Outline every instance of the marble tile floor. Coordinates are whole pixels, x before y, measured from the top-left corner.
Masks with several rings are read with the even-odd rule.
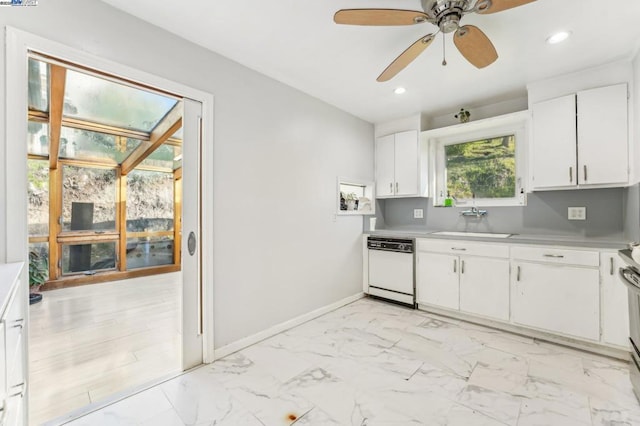
[[[219,360],[73,421],[73,426],[118,425],[338,425],[519,425],[640,425],[640,406],[632,392],[626,363],[512,334],[368,299],[363,299]]]

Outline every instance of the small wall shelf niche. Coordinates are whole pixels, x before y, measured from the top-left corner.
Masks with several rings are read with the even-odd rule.
[[[374,182],[369,182],[357,179],[346,178],[338,177],[337,184],[336,209],[337,215],[375,215],[375,189]]]

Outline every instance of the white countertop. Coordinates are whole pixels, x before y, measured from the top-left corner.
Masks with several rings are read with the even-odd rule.
[[[0,316],[5,311],[14,287],[13,285],[21,273],[24,264],[21,261],[16,263],[0,264]]]
[[[423,231],[407,229],[381,229],[374,231],[366,231],[363,233],[375,236],[396,236],[402,238],[425,238],[490,242],[508,244],[525,244],[554,245],[574,247],[582,247],[604,249],[613,249],[617,250],[627,248],[627,242],[620,238],[598,237],[573,236],[569,235],[549,235],[527,234],[513,234],[507,238],[501,238],[470,236],[460,236],[436,235],[432,234],[443,230],[429,230]]]

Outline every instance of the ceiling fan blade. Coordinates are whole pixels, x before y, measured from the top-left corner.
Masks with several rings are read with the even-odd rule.
[[[377,79],[378,82],[384,82],[389,80],[392,78],[402,70],[426,49],[432,43],[436,35],[430,34],[421,38],[415,42],[394,60],[380,75]]]
[[[490,14],[499,12],[524,5],[533,2],[537,0],[491,0],[491,5],[488,7],[484,7],[484,8],[480,5],[477,10],[477,13],[482,14]]]
[[[418,11],[390,9],[343,9],[335,13],[334,17],[334,21],[339,24],[357,25],[378,26],[411,25],[426,22],[428,17],[425,13]]]
[[[454,35],[454,43],[462,55],[472,64],[478,68],[483,68],[493,63],[498,57],[495,47],[486,35],[477,27],[470,25],[466,25],[459,28]]]

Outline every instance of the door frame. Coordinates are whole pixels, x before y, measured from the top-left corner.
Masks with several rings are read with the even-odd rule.
[[[213,243],[213,155],[214,131],[214,96],[210,93],[136,69],[12,27],[6,26],[6,65],[5,83],[6,91],[5,104],[6,128],[4,153],[0,148],[0,164],[4,164],[6,169],[6,223],[2,224],[6,231],[6,259],[0,259],[7,262],[26,262],[28,258],[27,189],[27,143],[15,143],[11,141],[26,141],[27,136],[28,82],[27,66],[29,51],[36,52],[105,72],[112,75],[200,102],[202,106],[201,181],[201,225],[200,236],[202,255],[201,271],[203,306],[203,360],[204,364],[214,362]],[[23,268],[23,279],[27,279],[27,268]],[[25,161],[14,161],[19,158]]]

